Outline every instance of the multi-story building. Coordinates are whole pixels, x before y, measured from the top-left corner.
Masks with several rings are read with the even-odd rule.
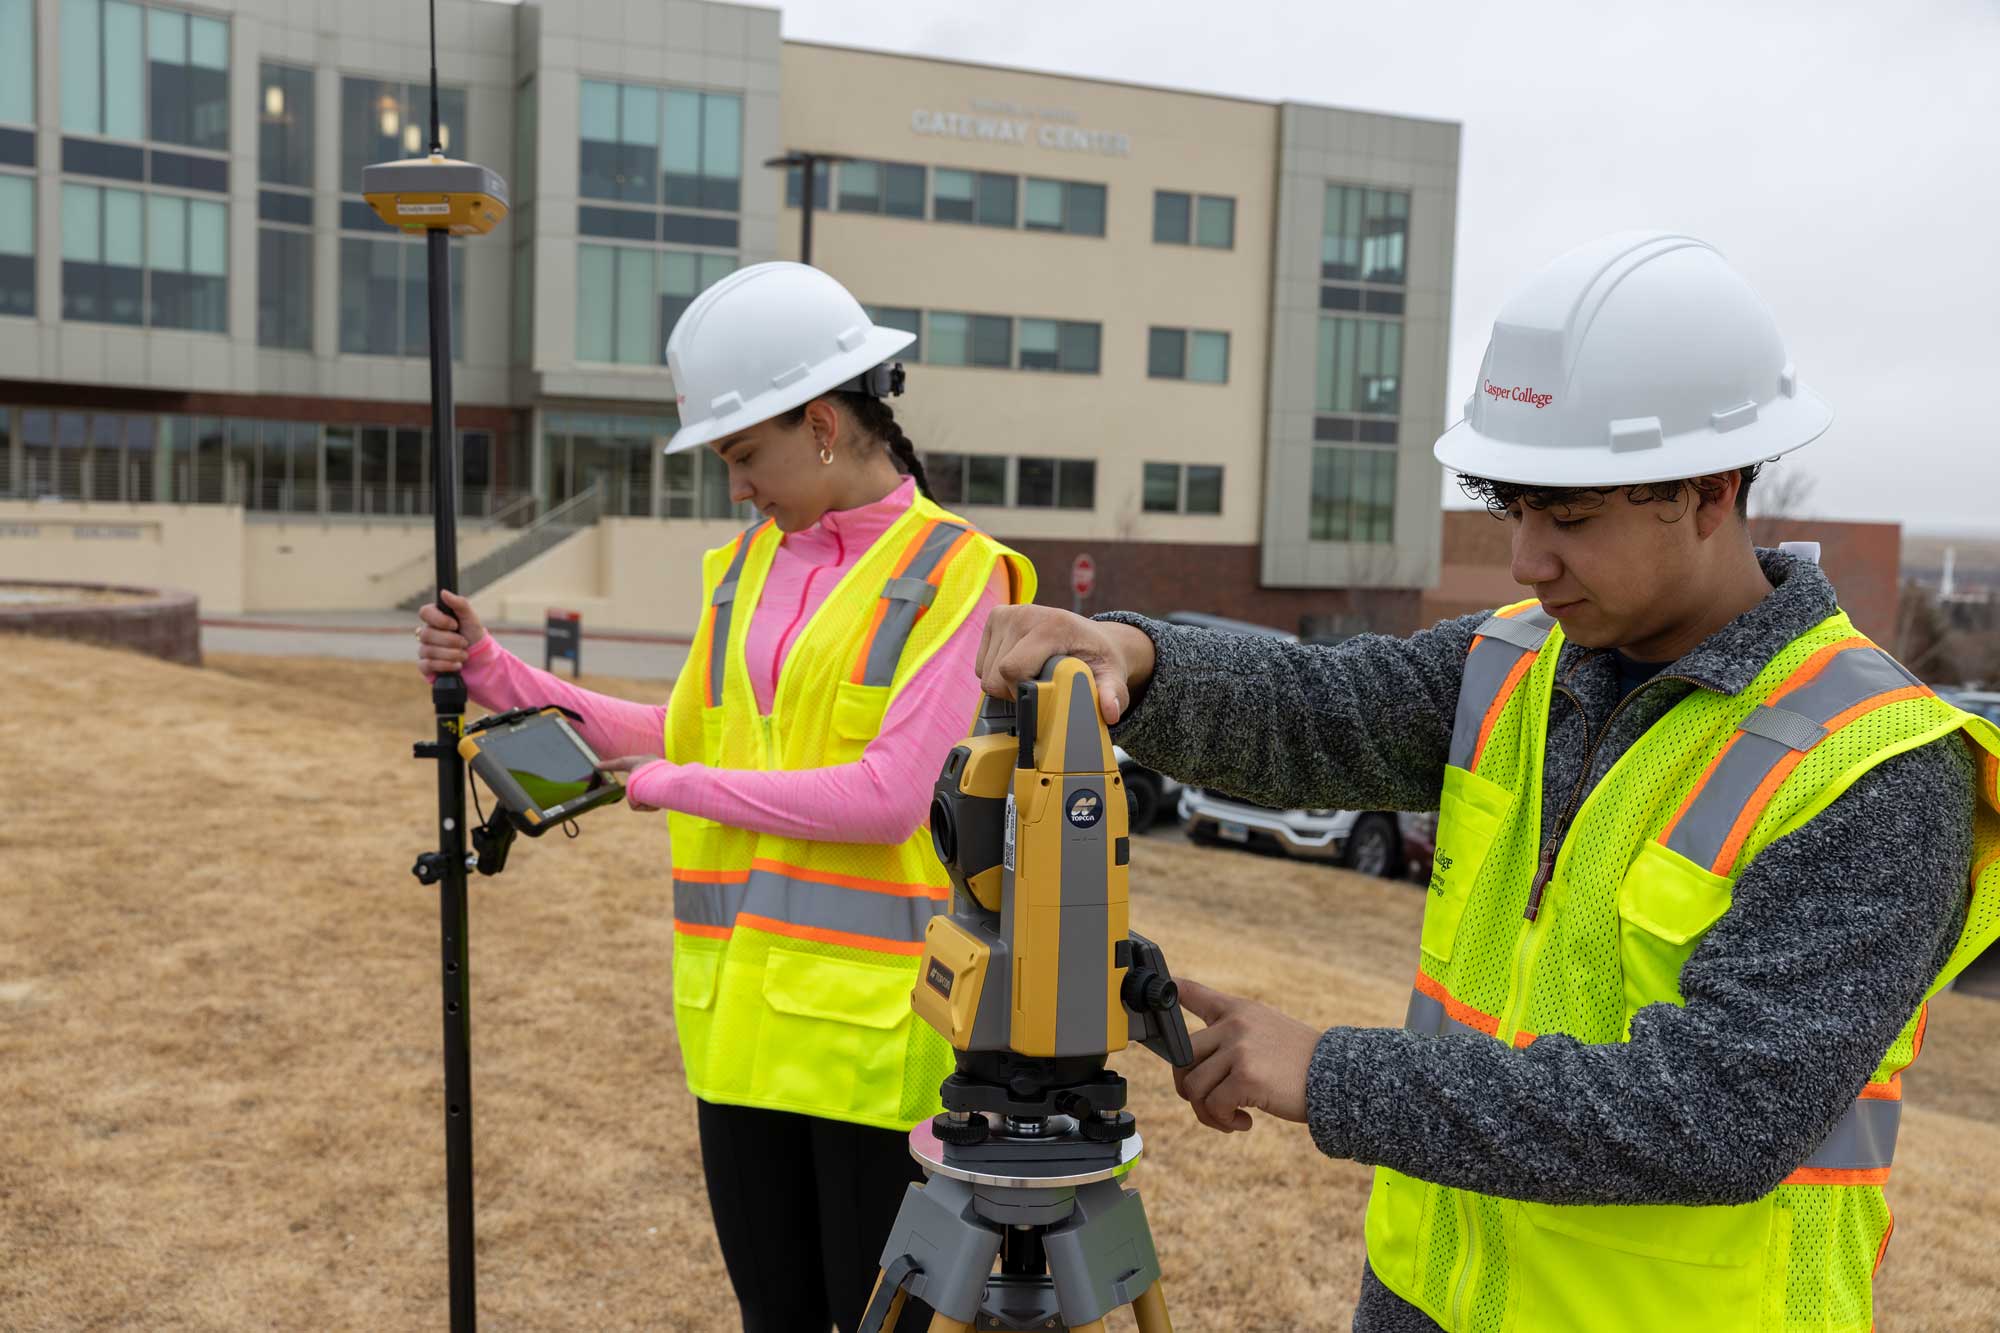
[[[804,173],[763,164],[791,149],[844,158],[814,175],[814,261],[843,280],[882,321],[915,331],[909,394],[895,402],[940,498],[1038,559],[1048,600],[1066,602],[1070,557],[1089,552],[1099,572],[1093,604],[1208,610],[1281,624],[1409,623],[1439,569],[1439,476],[1428,445],[1443,426],[1458,140],[1457,126],[1292,103],[1277,104],[784,41],[777,10],[691,0],[439,1],[438,58],[445,148],[508,177],[514,213],[497,232],[454,247],[455,354],[469,555],[545,547],[486,594],[523,614],[548,598],[580,605],[601,624],[681,630],[693,625],[694,556],[737,525],[723,470],[704,454],[663,456],[675,419],[663,344],[697,291],[739,265],[799,255]],[[428,479],[424,248],[375,220],[358,193],[361,167],[426,147],[428,45],[421,11],[383,0],[220,0],[199,6],[135,0],[0,0],[0,568],[0,573],[130,573],[192,585],[217,609],[387,606],[422,585]]]

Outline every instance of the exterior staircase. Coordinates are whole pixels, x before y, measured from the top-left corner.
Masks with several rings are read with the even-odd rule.
[[[542,514],[508,542],[460,570],[459,587],[453,591],[470,597],[581,531],[597,523],[603,512],[602,492],[595,483],[589,489]],[[400,609],[412,611],[435,600],[435,587],[428,585],[397,603]]]

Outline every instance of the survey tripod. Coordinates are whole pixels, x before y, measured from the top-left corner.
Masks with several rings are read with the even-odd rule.
[[[1139,1194],[1121,1184],[1142,1151],[1124,1080],[1105,1059],[1138,1043],[1178,1068],[1193,1064],[1193,1049],[1163,952],[1129,927],[1129,833],[1122,775],[1098,707],[1094,677],[1083,661],[1057,656],[1034,679],[1017,683],[1014,703],[986,700],[972,736],[948,755],[936,785],[930,820],[934,846],[953,888],[952,912],[929,920],[911,1007],[954,1048],[954,1069],[938,1089],[943,1112],[913,1129],[909,1143],[928,1180],[909,1189],[882,1253],[882,1275],[859,1324],[860,1333],[889,1333],[912,1296],[932,1307],[931,1333],[977,1330],[1061,1330],[1102,1333],[1107,1314],[1130,1305],[1142,1333],[1171,1333],[1157,1254]]]
[[[420,854],[412,870],[422,884],[438,886],[441,939],[450,1315],[453,1333],[470,1333],[476,1326],[474,1242],[467,879],[472,868],[497,874],[512,832],[503,822],[479,829],[479,857],[467,854],[466,767],[459,750],[467,693],[460,675],[438,675],[430,687],[435,719],[434,739],[414,745],[415,756],[437,763],[437,849]],[[485,167],[444,159],[439,128],[435,0],[431,0],[430,143],[429,157],[369,166],[363,172],[363,192],[370,206],[387,224],[426,235],[431,403],[431,467],[436,589],[458,589],[456,517],[460,468],[452,388],[451,237],[485,234],[507,214],[505,184]]]

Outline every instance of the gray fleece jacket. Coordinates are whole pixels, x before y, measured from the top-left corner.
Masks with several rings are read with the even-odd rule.
[[[1732,904],[1694,951],[1680,978],[1686,1005],[1655,1004],[1636,1015],[1629,1044],[1591,1045],[1552,1035],[1517,1050],[1474,1035],[1423,1037],[1392,1029],[1334,1027],[1321,1038],[1308,1070],[1309,1129],[1320,1151],[1486,1194],[1556,1204],[1733,1204],[1763,1196],[1811,1154],[1867,1080],[1951,951],[1963,923],[1976,785],[1970,752],[1953,736],[1880,763],[1807,825],[1766,848],[1736,882]],[[1114,612],[1154,639],[1155,675],[1113,737],[1141,762],[1188,782],[1272,806],[1423,810],[1437,807],[1465,658],[1481,615],[1448,621],[1406,639],[1365,635],[1328,648],[1179,627]],[[1613,655],[1568,644],[1562,647],[1545,757],[1543,827],[1555,829],[1580,779],[1587,793],[1641,734],[1695,687],[1736,694],[1791,640],[1836,610],[1833,590],[1817,566],[1783,553],[1759,551],[1774,592],[1639,689],[1622,713]],[[1366,1272],[1354,1328],[1375,1333],[1431,1332],[1438,1326]]]

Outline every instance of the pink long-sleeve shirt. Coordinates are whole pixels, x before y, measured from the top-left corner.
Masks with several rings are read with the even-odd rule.
[[[964,737],[981,693],[974,662],[986,618],[1006,598],[1006,570],[998,569],[964,624],[891,701],[880,733],[855,762],[815,769],[779,771],[717,769],[659,759],[628,774],[627,791],[641,803],[763,833],[828,841],[900,844],[925,822],[935,776],[951,748]],[[746,662],[759,710],[769,713],[779,672],[796,638],[839,580],[912,504],[915,483],[909,478],[883,500],[854,510],[829,512],[811,527],[782,537],[746,635]],[[469,653],[462,675],[472,700],[493,711],[557,703],[583,716],[578,731],[600,756],[663,755],[666,706],[641,704],[588,691],[519,660],[487,634]]]

